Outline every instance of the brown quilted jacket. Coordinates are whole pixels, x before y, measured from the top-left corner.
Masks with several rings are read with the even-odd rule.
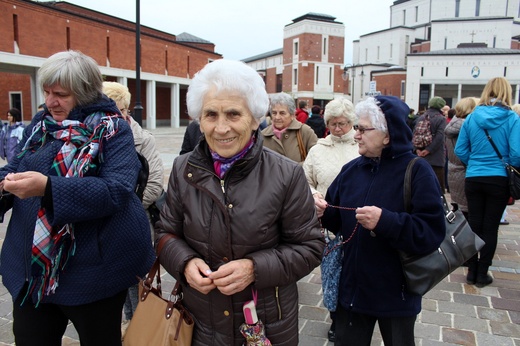
[[[239,332],[239,327],[244,321],[242,309],[244,302],[252,299],[252,289],[248,288],[232,296],[225,296],[215,289],[205,296],[188,286],[183,275],[185,264],[194,257],[200,257],[214,270],[231,260],[245,258],[253,260],[256,280],[253,286],[258,292],[257,314],[266,327],[266,334],[274,345],[298,345],[298,296],[296,282],[320,264],[324,244],[315,210],[314,204],[302,167],[290,160],[263,148],[261,134],[257,131],[257,142],[248,154],[230,169],[222,181],[214,174],[213,165],[206,142],[202,141],[192,153],[178,157],[174,163],[168,185],[167,201],[157,228],[158,236],[166,232],[173,233],[182,238],[168,241],[160,256],[161,263],[182,285],[185,306],[190,310],[195,320],[193,345],[242,345],[245,339]]]

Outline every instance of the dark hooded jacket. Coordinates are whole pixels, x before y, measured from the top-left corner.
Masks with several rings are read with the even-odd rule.
[[[344,309],[350,309],[357,313],[379,317],[401,317],[417,315],[421,309],[421,296],[410,294],[407,290],[398,253],[399,249],[411,254],[426,254],[438,247],[445,235],[445,223],[437,179],[430,165],[424,160],[417,161],[413,167],[411,193],[411,213],[405,211],[403,192],[403,181],[408,162],[417,156],[412,154],[411,131],[405,121],[409,111],[408,107],[396,97],[388,96],[377,96],[376,99],[386,118],[390,142],[383,150],[379,160],[361,156],[346,164],[328,190],[326,200],[332,206],[351,207],[376,206],[383,210],[377,226],[373,229],[373,233],[359,225],[349,242],[344,245],[343,268],[340,279],[339,302]],[[325,211],[322,221],[323,226],[347,239],[351,236],[356,226],[355,211],[351,211],[328,207]]]
[[[435,108],[428,108],[425,113],[415,120],[415,125],[422,121],[428,116],[430,121],[430,127],[433,138],[432,141],[425,149],[430,153],[423,158],[433,166],[444,167],[446,158],[445,157],[445,148],[444,144],[445,140],[445,135],[444,131],[447,123],[445,118],[440,110]]]
[[[48,221],[52,226],[73,224],[76,247],[74,255],[69,258],[64,271],[60,274],[58,286],[55,293],[43,298],[42,303],[52,303],[70,306],[86,304],[116,295],[136,283],[136,276],[142,276],[147,273],[155,258],[147,217],[139,199],[134,191],[140,164],[135,149],[130,125],[121,118],[113,120],[117,123],[117,132],[110,139],[104,139],[101,147],[103,158],[96,171],[92,170],[82,178],[57,176],[52,166],[54,159],[64,142],[48,135],[43,145],[34,150],[29,149],[20,157],[16,156],[10,163],[0,169],[0,180],[11,172],[36,171],[48,176],[50,183],[44,197],[14,198],[12,212],[2,249],[0,271],[4,284],[15,300],[31,276],[31,250],[39,206],[46,208]],[[74,108],[67,119],[84,121],[87,116],[95,112],[118,113],[118,109],[113,101],[104,96],[95,103]],[[36,115],[25,131],[19,148],[27,141],[35,126],[46,114],[42,111]],[[35,133],[35,141],[41,138],[41,133]]]
[[[165,207],[161,214],[161,221],[157,224],[158,238],[163,233],[172,233],[181,238],[167,241],[160,255],[160,261],[164,268],[181,283],[184,296],[183,302],[195,319],[195,326],[192,345],[241,345],[245,340],[238,329],[244,321],[243,303],[252,299],[252,287],[258,291],[257,316],[265,324],[267,337],[276,345],[298,345],[298,294],[296,282],[320,264],[324,243],[311,194],[302,167],[296,163],[264,147],[261,132],[256,131],[257,141],[245,157],[236,161],[221,180],[215,173],[212,158],[204,137],[192,152],[175,159],[169,180]],[[255,283],[239,293],[228,296],[221,293],[216,288],[206,295],[188,286],[184,274],[185,264],[195,257],[202,258],[213,272],[229,261],[246,258],[254,262]]]

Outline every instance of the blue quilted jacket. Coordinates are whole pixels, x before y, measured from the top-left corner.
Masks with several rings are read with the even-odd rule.
[[[143,276],[150,268],[155,258],[146,214],[134,190],[140,165],[135,151],[131,129],[124,119],[119,119],[117,134],[103,143],[104,161],[100,164],[96,175],[74,178],[59,177],[49,169],[63,142],[49,136],[44,145],[33,152],[29,151],[20,158],[16,157],[7,165],[0,169],[0,181],[9,172],[37,171],[50,176],[52,192],[52,207],[47,209],[48,221],[53,225],[73,224],[76,241],[76,250],[59,277],[59,285],[54,294],[43,298],[42,303],[54,303],[64,305],[80,305],[110,297],[136,283],[136,276]],[[31,250],[37,212],[42,202],[41,196],[22,199],[15,197],[11,217],[1,252],[0,272],[4,284],[15,300],[19,294],[25,294],[23,288],[31,274]],[[84,107],[77,107],[70,112],[69,119],[84,120],[86,116],[96,111],[118,112],[114,102],[104,97],[95,104]],[[43,117],[43,112],[39,112],[25,130],[20,149],[31,133],[33,128]]]

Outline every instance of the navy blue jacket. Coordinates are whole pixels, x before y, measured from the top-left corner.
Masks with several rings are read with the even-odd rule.
[[[132,132],[127,122],[120,118],[118,122],[118,132],[103,143],[104,162],[99,165],[97,175],[74,178],[59,177],[50,169],[54,158],[62,145],[62,141],[48,137],[44,145],[33,152],[28,150],[21,158],[16,157],[7,165],[0,169],[0,180],[9,172],[37,171],[47,175],[51,179],[52,207],[47,209],[48,220],[53,225],[73,224],[76,241],[76,250],[74,256],[70,257],[64,271],[60,274],[59,285],[54,294],[43,298],[42,303],[53,303],[70,306],[84,304],[110,297],[138,282],[135,276],[143,276],[150,268],[155,258],[146,214],[134,190],[140,165],[135,150]],[[20,294],[25,294],[22,289],[31,274],[31,250],[37,212],[46,196],[21,199],[15,197],[11,216],[1,253],[0,273],[4,284],[15,300]],[[73,109],[68,118],[83,121],[87,115],[99,110],[114,113],[119,112],[113,101],[104,97],[96,104]],[[19,149],[23,146],[35,125],[42,120],[44,112],[39,112],[26,129]]]
[[[440,244],[445,234],[444,214],[439,193],[440,189],[435,175],[430,165],[424,160],[420,160],[415,163],[412,173],[411,213],[405,212],[403,193],[403,181],[408,162],[416,156],[412,152],[411,131],[406,122],[408,107],[396,97],[377,96],[387,121],[391,143],[383,149],[382,155],[379,161],[361,156],[346,164],[328,190],[326,197],[328,203],[335,206],[350,207],[376,206],[382,209],[381,218],[372,233],[360,225],[350,241],[344,245],[344,262],[340,280],[339,301],[343,308],[359,313],[379,317],[400,317],[417,315],[421,309],[421,296],[411,294],[407,292],[398,253],[399,249],[409,253],[418,254],[431,252]],[[342,234],[345,240],[352,234],[356,224],[355,211],[327,207],[322,220],[322,225],[337,234]]]

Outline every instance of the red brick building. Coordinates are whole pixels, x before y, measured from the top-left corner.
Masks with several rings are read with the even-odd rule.
[[[348,81],[344,73],[344,47],[345,26],[330,15],[314,13],[308,13],[295,19],[289,24],[284,27],[284,35],[283,48],[245,59],[243,60],[264,76],[268,93],[286,92],[292,95],[296,101],[305,100],[309,106],[316,105],[324,107],[327,102],[337,97],[345,95],[348,91]]]
[[[5,112],[12,107],[21,108],[24,121],[30,120],[37,108],[43,101],[43,96],[37,85],[36,72],[46,58],[57,52],[70,49],[80,51],[94,58],[99,65],[106,80],[117,81],[128,86],[133,95],[136,89],[135,72],[136,59],[135,48],[136,37],[135,23],[65,2],[37,2],[26,0],[0,0],[0,73],[0,109],[4,111],[1,116],[5,121]],[[214,44],[185,33],[178,36],[141,25],[141,101],[143,108],[143,119],[147,128],[154,128],[157,123],[178,127],[180,122],[187,123],[188,118],[185,103],[185,95],[190,78],[207,63],[223,57],[214,51]],[[134,108],[135,94],[130,107]]]

